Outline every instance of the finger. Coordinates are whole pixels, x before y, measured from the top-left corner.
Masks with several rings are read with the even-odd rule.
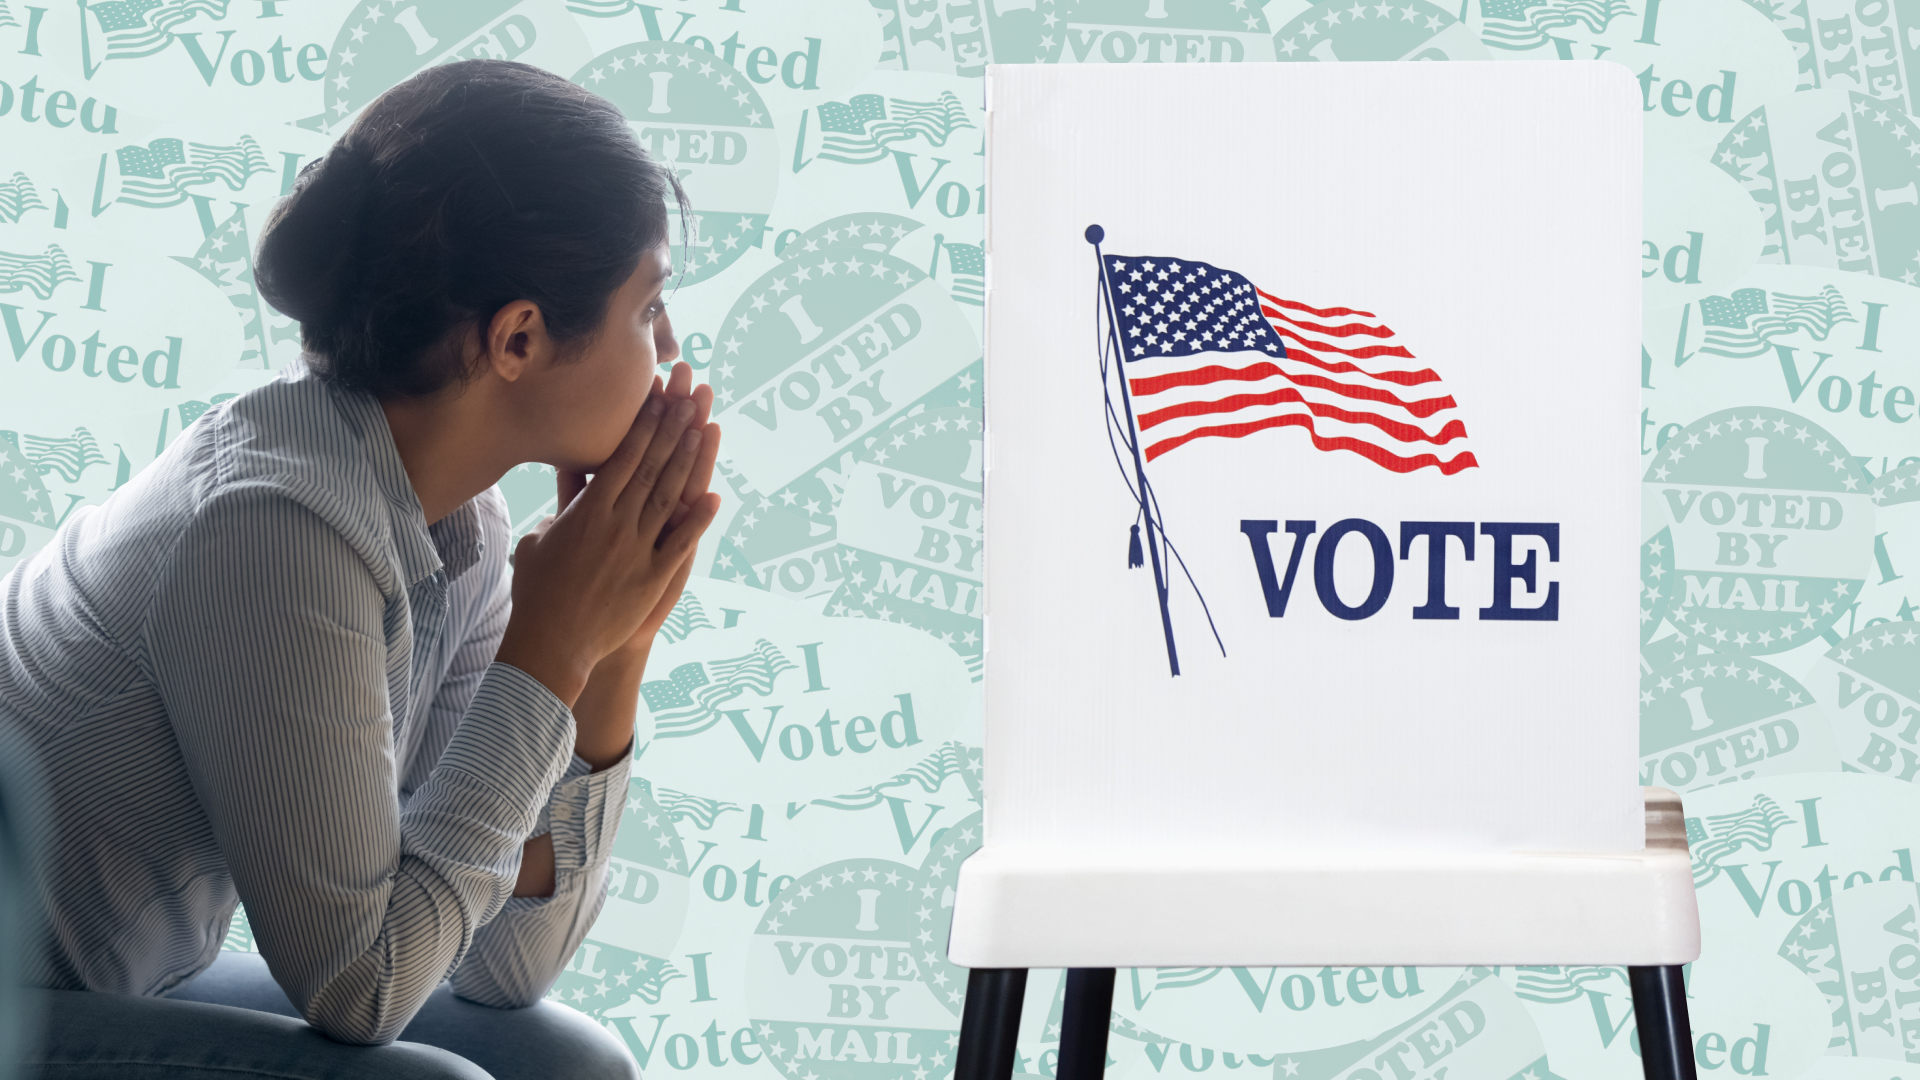
[[[656,389],[656,393],[662,394],[668,406],[688,396],[688,388],[682,385],[683,380],[674,372],[670,370],[666,374],[666,380],[663,387]]]
[[[683,361],[673,365],[667,385],[669,396],[675,398],[683,398],[688,396],[693,386],[693,373],[690,365]]]
[[[564,511],[586,486],[587,478],[585,473],[560,468],[556,473],[557,497],[557,511]]]
[[[509,565],[518,569],[517,564],[522,554],[535,548],[539,542],[539,535],[534,532],[529,532],[521,537],[515,544],[508,558]]]
[[[697,552],[690,550],[679,566],[664,592],[665,596],[672,597],[676,604],[690,576]]]
[[[681,495],[682,503],[688,503],[709,490],[719,450],[721,430],[718,424],[708,423],[704,428],[702,445]]]
[[[707,493],[693,503],[682,523],[663,537],[658,546],[663,557],[671,559],[678,558],[690,558],[696,550],[699,540],[716,516],[721,503],[718,493]]]
[[[615,500],[613,509],[619,520],[632,521],[639,519],[659,482],[670,458],[675,454],[695,410],[694,404],[683,399],[669,404],[662,400],[665,414]],[[677,483],[672,494],[677,499],[679,488]]]
[[[707,383],[702,383],[692,388],[690,395],[696,402],[700,410],[697,414],[697,420],[702,426],[710,419],[714,393],[712,386]]]
[[[672,509],[662,530],[662,534],[669,532],[684,520],[690,512],[690,498],[685,498],[683,492],[683,500]]]
[[[621,494],[632,478],[664,417],[668,406],[657,392],[649,395],[623,439],[612,455],[596,470],[583,490],[582,497],[598,506],[609,507],[617,505]]]
[[[696,461],[696,465],[682,494],[682,503],[688,503],[710,488],[714,461],[718,454],[717,436],[718,430],[715,426],[713,437],[716,441],[712,447],[703,447],[703,458]],[[708,426],[714,395],[711,385],[703,383],[693,387],[690,397],[696,404],[697,412],[692,426],[704,428]]]
[[[640,536],[644,543],[653,544],[673,510],[681,505],[681,494],[703,442],[702,434],[699,430],[688,427],[664,465],[652,492],[646,500],[639,519]]]
[[[680,502],[671,512],[662,531],[662,535],[677,527],[689,514],[693,503],[706,492],[694,490],[693,483],[694,477],[699,474],[701,467],[701,459],[696,457],[694,468],[690,474],[686,485],[682,490]],[[711,470],[712,464],[709,460],[707,467]]]

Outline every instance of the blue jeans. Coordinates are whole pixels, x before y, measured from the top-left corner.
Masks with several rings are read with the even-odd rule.
[[[255,1076],[292,1080],[517,1080],[552,1077],[598,1080],[638,1080],[639,1072],[625,1046],[593,1020],[547,1000],[523,1009],[496,1009],[455,998],[447,982],[440,985],[394,1043],[374,1048],[333,1042],[301,1019],[259,955],[223,951],[209,968],[161,998],[76,991],[33,990],[45,1021],[40,1047],[27,1051],[21,1080],[235,1080]]]

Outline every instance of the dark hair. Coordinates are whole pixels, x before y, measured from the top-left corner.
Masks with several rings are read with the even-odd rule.
[[[599,327],[612,293],[635,271],[642,254],[668,238],[667,198],[678,203],[684,234],[690,206],[673,170],[648,156],[613,103],[544,69],[512,61],[470,60],[430,67],[376,98],[326,156],[309,163],[267,219],[255,261],[256,287],[273,307],[297,320],[313,367],[323,378],[385,398],[425,395],[473,375],[460,351],[469,326],[483,333],[499,308],[519,298],[538,303],[549,335],[564,344],[562,360],[575,358]]]

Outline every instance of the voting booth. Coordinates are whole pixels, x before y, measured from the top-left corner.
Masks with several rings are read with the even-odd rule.
[[[987,71],[985,844],[960,869],[948,955],[971,971],[957,1073],[961,1080],[1008,1076],[1026,968],[1069,968],[1059,1077],[1101,1074],[1116,967],[1597,964],[1629,966],[1648,1077],[1693,1076],[1680,968],[1699,954],[1698,925],[1679,796],[1637,783],[1641,104],[1630,72],[1607,61],[995,67]]]

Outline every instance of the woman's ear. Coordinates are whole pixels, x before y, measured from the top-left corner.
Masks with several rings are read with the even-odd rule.
[[[547,332],[539,305],[527,300],[516,300],[502,307],[490,321],[484,346],[486,366],[505,381],[513,382],[529,371],[540,369],[551,362],[555,344]]]

